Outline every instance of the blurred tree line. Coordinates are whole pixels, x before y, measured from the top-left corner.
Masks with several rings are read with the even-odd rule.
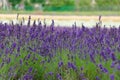
[[[19,9],[18,10],[20,9],[25,10],[36,10],[51,11],[89,11],[96,10],[94,11],[101,10],[109,10],[107,11],[111,10],[116,11],[120,10],[120,0],[8,0],[8,2],[12,5],[12,9],[17,9],[15,10]]]

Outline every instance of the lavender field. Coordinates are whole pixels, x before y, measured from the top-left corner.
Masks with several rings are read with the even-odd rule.
[[[30,19],[27,24],[28,25],[23,25],[23,23],[18,24],[14,24],[13,21],[11,24],[5,23],[0,23],[0,80],[120,80],[120,34],[120,27],[112,27],[108,28],[104,26],[105,27],[101,27],[101,26],[96,24],[96,25],[90,28],[84,25],[81,25],[81,27],[77,27],[75,23],[70,27],[64,26],[60,26],[56,27],[54,24],[56,23],[52,20],[51,26],[49,26],[45,23],[43,24],[39,21],[36,25],[36,21],[33,22],[33,25],[30,25]]]

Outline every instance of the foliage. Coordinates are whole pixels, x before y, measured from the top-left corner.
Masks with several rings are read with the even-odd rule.
[[[54,25],[54,21],[52,20],[51,26],[47,26],[45,22],[44,22],[43,26],[39,20],[37,25],[35,20],[32,26],[30,23],[30,18],[29,16],[28,25],[21,25],[24,23],[18,24],[4,24],[0,23],[0,79],[4,80],[58,80],[86,80],[84,79],[91,80],[118,80],[120,79],[119,75],[120,75],[119,71],[120,69],[120,38],[119,34],[120,32],[120,28],[113,27],[109,28],[104,27],[103,29],[102,27],[97,24],[91,28],[88,28],[83,25],[81,27],[77,27],[75,24],[71,27],[55,27]]]
[[[25,0],[24,2],[25,6],[30,6],[30,8],[33,7],[34,2],[35,3],[41,4],[45,12],[46,11],[75,11],[77,7],[78,11],[98,11],[98,10],[102,11],[106,10],[108,11],[112,11],[110,10],[116,11],[120,10],[119,8],[120,6],[120,0],[111,0],[113,1],[109,0],[95,0],[96,3],[93,8],[92,1],[93,0],[59,0],[61,1],[57,0]],[[14,8],[16,4],[18,4],[23,0],[9,0],[10,3],[11,1],[13,8]]]
[[[13,7],[15,7],[15,5],[20,3],[22,0],[9,0],[9,2],[11,2]]]
[[[31,3],[41,3],[45,2],[45,0],[30,0]]]

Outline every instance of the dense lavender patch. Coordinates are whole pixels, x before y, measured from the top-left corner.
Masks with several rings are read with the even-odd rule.
[[[38,25],[34,22],[35,23],[31,26],[29,21],[27,26],[20,24],[15,25],[13,24],[0,24],[0,79],[4,80],[109,80],[118,80],[120,79],[119,75],[120,65],[120,28],[110,27],[112,28],[105,28],[107,27],[102,28],[98,25],[92,28],[87,28],[83,24],[81,28],[75,26],[74,24],[72,28],[64,27],[54,27],[54,22],[53,20],[51,26],[46,26],[46,24],[41,25],[40,21]]]

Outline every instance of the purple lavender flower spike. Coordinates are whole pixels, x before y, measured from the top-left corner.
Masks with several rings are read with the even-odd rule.
[[[21,58],[20,60],[20,65],[22,65],[23,64],[23,60]]]
[[[114,74],[111,74],[110,76],[110,80],[115,80]]]
[[[12,58],[8,58],[7,61],[7,63],[10,63],[11,59]]]
[[[117,69],[120,70],[120,64],[118,64]]]
[[[59,69],[63,64],[63,62],[61,60],[58,64]]]
[[[12,46],[12,48],[15,48],[16,47],[16,43],[13,43]]]
[[[70,62],[68,62],[68,68],[70,68],[74,70],[78,70],[77,69],[76,65]]]
[[[112,62],[111,64],[111,68],[114,68],[115,66],[115,62]]]
[[[80,70],[83,71],[84,69],[84,67],[81,67]]]
[[[103,68],[102,64],[100,64],[97,66],[101,69],[103,69]]]
[[[111,53],[111,58],[114,62],[116,59],[115,54],[113,53]]]
[[[51,76],[53,75],[53,72],[51,72],[47,73]]]
[[[32,72],[33,68],[31,66],[28,71],[30,74]]]
[[[91,61],[95,63],[95,62],[94,58],[92,54],[90,54],[90,57]]]
[[[97,76],[96,75],[96,80],[100,80],[101,79]]]
[[[57,79],[59,80],[63,80],[61,74],[58,73],[57,75]]]
[[[104,67],[102,71],[105,73],[108,73],[108,70],[105,68]]]
[[[75,64],[71,63],[72,68],[73,70],[77,70],[77,68]]]
[[[33,80],[33,76],[29,74],[25,74],[23,80]]]
[[[68,68],[71,68],[71,64],[72,63],[68,62]]]
[[[27,56],[27,58],[28,60],[31,56],[30,52]]]

